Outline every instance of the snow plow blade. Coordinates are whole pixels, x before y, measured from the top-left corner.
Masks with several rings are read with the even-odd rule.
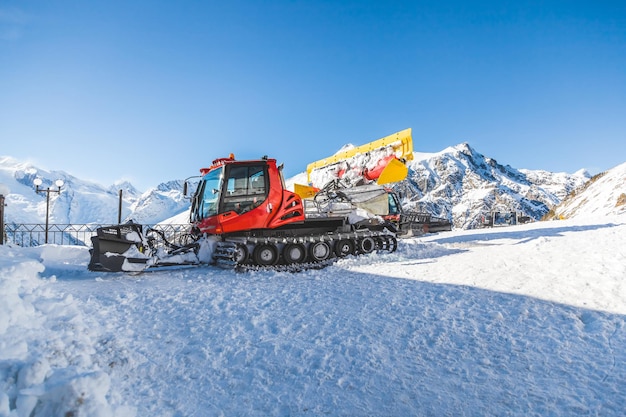
[[[187,267],[200,264],[198,254],[201,245],[199,241],[194,240],[189,243],[182,245],[173,244],[167,240],[162,232],[149,227],[145,229],[142,225],[134,223],[125,224],[102,227],[97,229],[97,235],[92,238],[91,258],[87,268],[92,271],[107,272],[140,272],[149,269],[154,269],[166,267]]]
[[[90,250],[91,257],[88,269],[92,271],[121,272],[124,271],[133,271],[145,269],[150,257],[143,254],[144,248],[143,243],[143,231],[141,225],[132,223],[120,225],[103,227],[97,229],[97,236],[92,237],[93,249]]]

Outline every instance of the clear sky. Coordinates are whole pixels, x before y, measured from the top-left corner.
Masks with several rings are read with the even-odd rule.
[[[287,176],[303,171],[308,163],[334,153],[347,142],[359,145],[411,126],[416,152],[436,152],[465,141],[482,153],[517,168],[572,172],[585,167],[595,174],[626,161],[626,1],[524,1],[286,1],[38,0],[0,0],[0,155],[11,156],[108,185],[119,179],[129,179],[142,190],[164,181],[195,175],[214,159],[234,152],[240,160],[268,155],[284,163]]]

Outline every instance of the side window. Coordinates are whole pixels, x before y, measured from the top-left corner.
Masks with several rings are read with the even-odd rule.
[[[389,193],[388,195],[389,207],[389,214],[400,214],[400,210],[398,206],[399,202],[398,202],[393,194]]]
[[[265,181],[264,171],[263,167],[251,167],[249,173],[249,194],[254,195],[262,195],[266,194],[266,190]]]
[[[263,202],[267,195],[267,190],[264,166],[233,166],[230,170],[227,185],[227,194],[224,198],[224,204],[223,211],[234,211],[238,213],[242,213],[255,208]]]
[[[227,190],[228,196],[239,195],[246,195],[248,186],[248,167],[237,166],[231,168],[228,180]]]

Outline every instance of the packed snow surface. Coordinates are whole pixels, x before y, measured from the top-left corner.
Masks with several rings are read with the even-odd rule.
[[[626,402],[626,218],[621,217],[557,221],[494,229],[449,232],[401,241],[397,252],[345,258],[324,269],[293,273],[269,271],[238,273],[210,267],[158,271],[132,275],[87,272],[88,249],[47,245],[34,248],[0,247],[0,417],[44,416],[306,416],[467,416],[504,415],[522,416],[623,415]]]

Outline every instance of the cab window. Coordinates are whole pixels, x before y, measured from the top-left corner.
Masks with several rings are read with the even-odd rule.
[[[223,211],[234,211],[238,213],[242,213],[250,210],[261,204],[267,198],[267,187],[265,171],[265,166],[247,166],[231,166],[228,176]]]

